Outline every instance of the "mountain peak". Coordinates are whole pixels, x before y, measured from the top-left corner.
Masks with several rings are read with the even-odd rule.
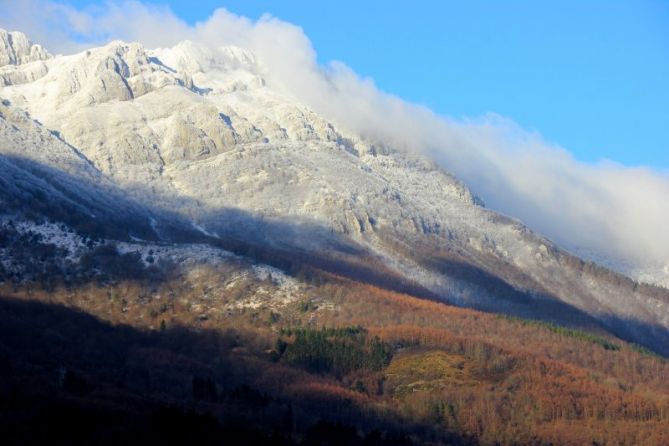
[[[45,60],[51,57],[49,53],[40,45],[32,43],[26,35],[20,32],[15,31],[9,32],[0,28],[0,67],[8,65],[19,65],[39,60]]]
[[[224,71],[243,70],[257,74],[259,65],[255,55],[251,52],[242,48],[234,46],[226,46],[214,48],[189,40],[185,40],[170,48],[158,49],[153,51],[159,59],[176,70],[186,72],[191,74],[216,70]]]

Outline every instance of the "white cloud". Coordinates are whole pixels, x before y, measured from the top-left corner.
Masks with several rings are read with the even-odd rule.
[[[639,265],[648,269],[669,264],[669,174],[644,168],[631,168],[605,161],[593,165],[578,162],[565,149],[546,143],[538,134],[525,131],[509,120],[496,116],[487,116],[474,120],[454,120],[438,116],[424,107],[412,104],[378,90],[370,79],[362,79],[342,63],[334,62],[326,66],[318,65],[315,52],[308,38],[299,27],[268,16],[255,22],[220,9],[205,21],[190,27],[166,7],[135,2],[108,2],[103,5],[83,10],[47,0],[26,0],[17,5],[15,0],[0,0],[0,26],[23,31],[53,51],[67,52],[117,39],[141,42],[148,47],[170,46],[186,38],[214,46],[235,45],[253,50],[267,68],[269,83],[345,127],[362,135],[428,154],[446,170],[458,176],[486,201],[489,207],[520,219],[533,228],[568,248],[579,248],[597,258]]]

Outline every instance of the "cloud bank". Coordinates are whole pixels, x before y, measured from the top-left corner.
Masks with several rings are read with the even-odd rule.
[[[508,119],[493,115],[461,120],[438,116],[428,109],[379,90],[370,79],[363,79],[340,61],[319,66],[311,41],[298,26],[267,16],[255,22],[218,8],[207,20],[191,26],[176,16],[168,7],[132,1],[123,2],[109,1],[101,6],[79,9],[50,0],[27,0],[20,2],[0,0],[0,27],[21,30],[53,52],[72,52],[118,39],[140,42],[150,48],[171,46],[186,38],[213,46],[236,45],[253,51],[266,68],[268,84],[298,100],[347,129],[369,138],[429,155],[436,163],[462,180],[493,209],[516,218],[566,248],[629,273],[644,272],[636,277],[651,282],[653,275],[669,286],[669,174],[641,167],[627,167],[608,161],[592,164],[578,163],[568,151],[543,140],[539,134],[524,130]]]

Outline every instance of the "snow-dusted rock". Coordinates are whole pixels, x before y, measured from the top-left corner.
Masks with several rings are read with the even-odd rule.
[[[273,90],[265,81],[263,62],[247,51],[236,47],[208,48],[193,42],[183,42],[172,48],[148,50],[135,43],[113,42],[101,48],[12,67],[12,81],[5,81],[0,94],[13,104],[4,114],[23,108],[44,125],[25,123],[34,139],[53,129],[99,176],[146,205],[168,210],[191,220],[206,234],[232,234],[326,256],[337,242],[357,247],[403,278],[453,302],[503,311],[545,311],[538,301],[555,301],[574,314],[583,312],[635,339],[646,339],[658,326],[657,339],[666,339],[669,322],[669,292],[641,285],[570,255],[517,222],[484,208],[464,184],[426,159],[356,135]],[[38,161],[62,169],[69,168],[43,154]],[[669,284],[669,270],[655,278],[655,283]],[[621,321],[636,321],[642,328],[620,328]],[[21,144],[13,139],[0,150],[13,150]],[[358,255],[354,249],[336,253],[341,257]],[[33,66],[38,62],[46,66],[44,74]],[[52,152],[51,145],[45,144],[45,152]],[[7,123],[6,134],[13,134]]]
[[[45,60],[50,57],[47,51],[41,46],[33,43],[28,39],[26,35],[20,32],[10,32],[0,29],[0,68],[9,65],[18,65],[36,61]]]

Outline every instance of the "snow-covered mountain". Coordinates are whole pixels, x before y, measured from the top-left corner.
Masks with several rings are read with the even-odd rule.
[[[149,50],[136,43],[113,42],[78,54],[52,57],[20,33],[0,33],[0,199],[7,214],[24,213],[39,196],[47,203],[66,203],[86,218],[108,221],[127,228],[122,233],[138,242],[150,240],[234,240],[302,258],[319,259],[346,272],[379,282],[384,275],[435,297],[461,305],[579,324],[598,323],[619,335],[669,353],[669,290],[640,283],[573,256],[516,221],[486,209],[464,184],[422,156],[394,148],[383,141],[368,140],[312,112],[309,108],[279,93],[266,80],[266,67],[254,54],[237,47],[209,48],[187,40],[171,48]],[[668,285],[661,276],[656,283]]]

